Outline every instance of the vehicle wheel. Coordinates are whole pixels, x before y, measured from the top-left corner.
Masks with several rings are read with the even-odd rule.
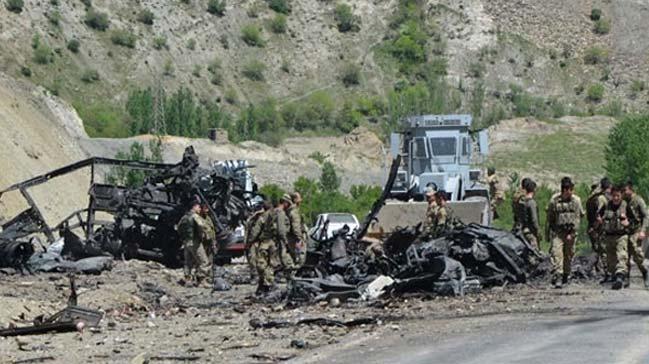
[[[216,259],[215,257],[214,263],[219,266],[227,265],[230,264],[232,259],[229,257],[217,257]]]

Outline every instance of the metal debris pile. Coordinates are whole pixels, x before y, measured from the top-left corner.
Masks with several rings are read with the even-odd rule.
[[[230,246],[242,243],[243,236],[236,234],[237,230],[247,218],[254,203],[259,201],[249,170],[250,166],[244,161],[230,161],[213,164],[210,168],[201,168],[193,148],[188,146],[179,164],[167,164],[100,158],[90,158],[14,185],[0,192],[0,197],[7,192],[19,191],[30,207],[2,225],[0,236],[0,267],[9,273],[12,269],[22,272],[74,271],[88,273],[98,273],[111,267],[112,258],[152,260],[162,263],[169,267],[181,267],[183,258],[181,242],[174,227],[185,212],[185,206],[193,196],[197,196],[210,207],[210,218],[219,232],[220,251],[227,253]],[[89,204],[86,208],[73,212],[55,226],[49,226],[31,195],[29,189],[57,177],[71,173],[84,168],[90,168]],[[95,181],[97,166],[108,166],[115,168],[142,170],[147,174],[144,183],[141,187],[131,188]],[[41,245],[43,251],[35,252],[34,246]],[[46,249],[40,238],[46,238],[48,245]],[[106,220],[99,219],[107,215],[111,218]]]

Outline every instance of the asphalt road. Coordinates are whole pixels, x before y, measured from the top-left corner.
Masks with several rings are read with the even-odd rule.
[[[397,331],[379,335],[357,342],[347,342],[320,353],[304,361],[318,363],[401,363],[405,364],[442,363],[465,364],[506,363],[539,364],[586,363],[649,363],[649,292],[637,288],[609,296],[599,303],[560,309],[555,312],[548,310],[536,313],[502,314],[458,318],[415,323],[412,330],[405,326]]]

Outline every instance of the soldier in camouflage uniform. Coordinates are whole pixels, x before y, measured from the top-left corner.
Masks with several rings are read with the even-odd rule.
[[[551,258],[553,274],[552,283],[556,288],[561,288],[563,284],[568,283],[571,271],[571,264],[574,253],[577,230],[584,213],[579,197],[573,194],[574,189],[574,185],[569,177],[564,177],[561,182],[561,193],[555,194],[551,199],[547,208],[548,239],[551,243]]]
[[[524,189],[526,194],[518,199],[515,215],[518,215],[517,224],[515,231],[522,234],[525,238],[534,248],[539,249],[539,221],[538,206],[534,198],[536,187],[536,183],[531,180],[527,180]]]
[[[437,205],[433,219],[432,223],[433,229],[432,233],[432,237],[439,237],[451,227],[453,218],[451,209],[447,205],[447,200],[448,196],[444,189],[436,192],[435,196]]]
[[[438,206],[436,198],[436,189],[432,186],[426,187],[425,197],[428,203],[426,214],[423,226],[423,234],[428,236],[432,236],[435,231],[435,217],[437,212]]]
[[[587,232],[591,241],[591,245],[593,250],[597,255],[598,262],[595,266],[597,270],[600,270],[604,272],[604,278],[602,282],[608,281],[610,277],[608,269],[606,267],[607,260],[606,255],[606,247],[603,241],[602,236],[601,225],[597,223],[598,212],[604,208],[608,202],[608,197],[610,193],[612,185],[609,179],[605,177],[601,179],[600,184],[595,186],[586,202],[586,214],[588,225]]]
[[[302,219],[299,208],[302,201],[302,197],[298,192],[294,192],[291,196],[292,206],[288,209],[287,214],[290,225],[288,240],[291,255],[296,266],[296,269],[302,266],[306,260],[306,230],[302,222]]]
[[[629,180],[624,187],[624,198],[627,203],[629,224],[629,233],[628,252],[630,257],[637,265],[642,274],[645,288],[649,289],[649,281],[648,268],[646,264],[643,248],[643,243],[646,237],[646,232],[649,225],[649,216],[644,199],[634,192],[633,185]]]
[[[627,252],[628,246],[628,232],[629,222],[627,216],[627,203],[622,198],[622,187],[615,186],[611,190],[611,198],[604,208],[598,212],[598,224],[602,225],[603,236],[603,240],[606,245],[607,251],[607,265],[609,272],[614,278],[613,289],[618,290],[622,288],[628,271],[628,256]]]
[[[203,247],[206,253],[208,259],[209,265],[213,264],[214,259],[217,251],[216,240],[216,229],[213,222],[209,215],[210,213],[209,208],[207,204],[203,204],[201,207],[201,211],[200,215],[202,218],[204,223],[204,227],[202,241]]]
[[[290,194],[284,194],[281,199],[274,216],[277,228],[274,237],[278,251],[279,261],[282,270],[284,271],[286,278],[291,279],[297,268],[297,266],[291,254],[291,249],[289,243],[289,235],[291,228],[290,221],[287,213],[292,207],[292,200]]]
[[[519,219],[520,211],[517,210],[519,206],[518,203],[521,198],[525,196],[526,192],[525,191],[525,185],[531,180],[527,177],[522,179],[521,183],[520,188],[514,192],[512,197],[511,206],[513,214],[513,226],[512,230],[515,231],[520,225]]]
[[[274,274],[276,267],[277,257],[277,249],[274,237],[276,233],[275,210],[271,208],[261,213],[253,223],[250,230],[250,234],[253,238],[256,246],[253,264],[256,268],[258,273],[258,280],[257,294],[261,294],[273,290],[275,286],[274,281]]]
[[[491,200],[491,206],[492,212],[494,219],[498,219],[497,207],[503,202],[504,198],[503,194],[500,188],[500,184],[498,178],[496,174],[496,169],[493,167],[489,167],[487,171],[487,183],[489,187],[489,191]]]
[[[268,201],[265,201],[259,205],[252,215],[248,219],[245,224],[245,241],[246,256],[251,272],[251,277],[255,277],[257,273],[257,269],[256,265],[257,259],[257,250],[260,239],[261,229],[258,228],[255,232],[253,228],[266,211],[270,210],[272,207]]]
[[[209,264],[207,256],[203,247],[203,239],[205,235],[205,224],[200,215],[201,208],[199,198],[195,198],[190,202],[190,206],[186,214],[182,217],[177,226],[177,230],[180,238],[183,244],[184,252],[184,268],[185,282],[193,281],[196,285],[200,285],[209,275]]]

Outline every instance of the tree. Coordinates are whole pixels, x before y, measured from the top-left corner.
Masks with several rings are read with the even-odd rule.
[[[209,0],[208,3],[207,11],[211,14],[216,15],[221,17],[225,15],[226,5],[226,1],[224,0]]]
[[[322,166],[321,172],[320,183],[320,188],[325,192],[335,192],[339,189],[341,182],[340,176],[338,177],[333,164],[331,162],[325,161]]]
[[[23,0],[7,0],[6,4],[5,5],[6,9],[12,12],[17,13],[21,13],[23,9],[24,4]]]
[[[630,115],[614,126],[609,136],[608,144],[606,150],[606,170],[610,178],[616,182],[623,182],[627,180],[633,181],[638,192],[645,196],[649,196],[649,142],[649,114],[642,115]]]
[[[91,8],[89,8],[86,13],[85,20],[84,18],[84,23],[88,26],[94,29],[101,31],[105,31],[109,26],[109,22],[108,15],[105,13],[98,12]]]
[[[360,18],[354,15],[350,6],[346,4],[341,3],[337,4],[334,10],[334,19],[340,32],[359,31],[360,29],[359,22],[360,24]]]
[[[120,151],[114,157],[118,159],[160,163],[162,160],[163,146],[160,138],[150,139],[148,146],[149,155],[146,154],[144,145],[138,142],[132,143],[127,152]],[[146,178],[150,176],[151,172],[123,167],[112,167],[105,177],[107,182],[111,184],[129,187],[138,187],[143,185]]]

